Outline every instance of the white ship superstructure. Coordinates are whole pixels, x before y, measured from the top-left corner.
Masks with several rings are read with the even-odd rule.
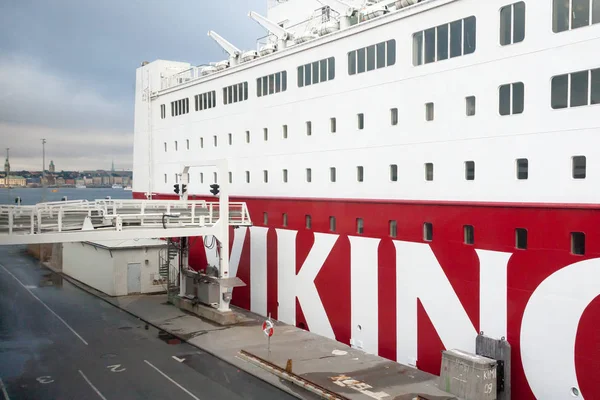
[[[233,303],[381,355],[439,374],[441,348],[472,349],[477,332],[509,340],[513,348],[513,397],[526,398],[600,397],[592,370],[599,354],[596,322],[600,315],[599,169],[600,151],[600,0],[534,0],[514,2],[505,0],[347,1],[290,0],[269,2],[268,16],[250,15],[269,31],[255,49],[239,49],[218,34],[209,34],[227,53],[226,59],[202,66],[162,60],[144,64],[136,73],[134,188],[135,197],[170,198],[185,166],[191,166],[187,194],[201,198],[211,197],[209,185],[228,179],[232,198],[247,203],[256,227],[236,229],[232,245],[232,269],[249,287],[234,289]],[[227,159],[229,176],[219,176],[210,168],[193,167],[201,160]],[[192,259],[201,266],[214,257],[200,245]]]

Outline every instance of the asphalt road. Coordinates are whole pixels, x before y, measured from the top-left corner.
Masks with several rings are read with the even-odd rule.
[[[290,395],[190,345],[171,340],[160,332],[132,316],[77,288],[43,267],[23,253],[23,247],[0,247],[0,400],[33,399],[37,400],[54,399],[198,399],[202,400],[225,399],[293,399]]]

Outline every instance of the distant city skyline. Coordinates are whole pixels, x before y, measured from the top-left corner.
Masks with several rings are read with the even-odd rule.
[[[98,2],[57,0],[53,2],[21,0],[4,2],[0,18],[0,147],[11,147],[11,170],[42,170],[42,138],[46,139],[46,170],[49,160],[54,160],[57,170],[108,169],[114,157],[115,169],[131,169],[133,162],[133,131],[135,70],[144,61],[163,59],[190,62],[195,65],[223,60],[227,56],[205,33],[210,30],[217,31],[241,49],[256,49],[256,40],[267,32],[246,16],[249,10],[266,13],[267,0],[238,0],[234,2],[205,2],[194,0],[179,0],[175,9],[171,2],[132,0],[125,1],[109,0]],[[156,22],[160,28],[147,28],[148,21]]]

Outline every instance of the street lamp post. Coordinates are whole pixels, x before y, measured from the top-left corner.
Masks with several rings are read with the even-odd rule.
[[[43,148],[43,156],[42,175],[42,184],[43,188],[42,197],[42,202],[46,202],[46,192],[45,173],[45,149],[46,139],[44,138],[45,139],[41,139]]]

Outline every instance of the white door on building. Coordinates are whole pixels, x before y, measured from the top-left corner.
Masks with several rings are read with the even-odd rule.
[[[127,290],[128,294],[137,293],[141,293],[141,263],[128,263],[127,268]]]

